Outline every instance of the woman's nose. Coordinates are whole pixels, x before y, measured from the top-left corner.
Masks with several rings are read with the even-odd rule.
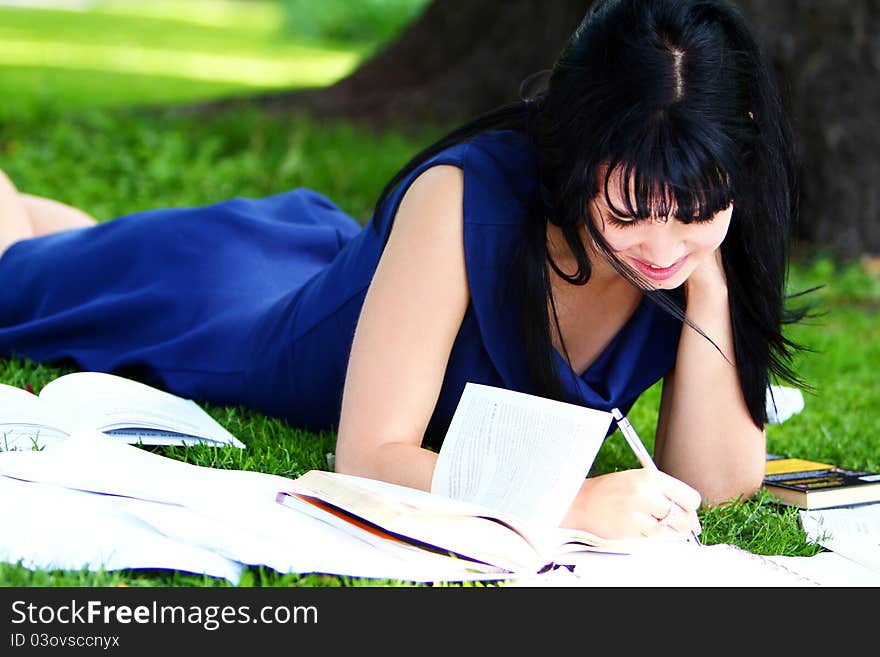
[[[649,263],[658,267],[668,267],[677,261],[683,254],[682,241],[679,230],[681,223],[671,218],[666,220],[649,220],[642,248],[642,252]]]

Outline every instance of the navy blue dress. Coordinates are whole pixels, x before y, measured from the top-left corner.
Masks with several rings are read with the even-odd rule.
[[[430,165],[447,164],[462,168],[464,179],[464,244],[471,301],[453,348],[439,398],[426,438],[426,445],[439,446],[466,381],[533,392],[523,351],[518,296],[513,267],[525,234],[526,203],[535,182],[535,153],[527,137],[512,131],[497,131],[447,149],[413,171],[365,227],[318,192],[303,188],[260,199],[235,198],[205,207],[162,209],[129,215],[94,226],[16,242],[0,259],[0,355],[128,376],[202,402],[250,408],[310,430],[334,430],[338,420],[344,376],[356,322],[399,203],[410,182]],[[581,377],[574,375],[557,353],[571,399],[605,411],[615,406],[624,409],[673,367],[681,324],[645,299],[611,343]]]

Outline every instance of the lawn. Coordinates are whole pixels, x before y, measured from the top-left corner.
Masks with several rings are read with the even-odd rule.
[[[2,113],[19,113],[54,107],[64,110],[182,102],[275,89],[320,85],[335,81],[353,70],[375,43],[313,43],[283,30],[284,15],[278,2],[254,0],[247,2],[192,0],[185,2],[130,2],[118,0],[96,0],[88,11],[35,10],[18,7],[0,7],[0,91],[4,99]]]
[[[209,203],[235,195],[258,196],[304,186],[323,192],[363,223],[369,216],[373,200],[388,177],[417,149],[441,133],[442,126],[427,126],[421,131],[374,133],[343,122],[327,123],[304,117],[271,117],[252,111],[197,117],[132,109],[137,106],[184,102],[257,90],[333,82],[378,44],[324,44],[277,31],[281,18],[276,3],[246,2],[249,11],[242,13],[242,2],[200,2],[147,4],[149,12],[136,13],[130,3],[96,3],[94,11],[70,12],[0,8],[0,91],[7,100],[0,111],[0,165],[22,190],[71,202],[103,220],[146,208]],[[880,275],[860,262],[837,263],[816,253],[800,256],[791,271],[791,291],[824,284],[811,298],[823,314],[790,330],[790,335],[815,351],[798,354],[795,368],[814,388],[802,413],[767,430],[769,451],[837,462],[841,465],[880,470],[877,365],[880,361]],[[311,468],[327,466],[323,455],[333,447],[333,435],[314,435],[240,408],[206,408],[247,445],[247,449],[165,449],[161,453],[202,465],[256,470],[294,477]],[[793,510],[779,507],[760,495],[701,512],[706,543],[728,542],[764,554],[811,555],[820,550],[807,542]],[[225,582],[178,573],[125,572],[34,572],[15,565],[0,566],[0,585],[81,586],[226,586]],[[241,585],[320,586],[392,584],[336,577],[284,575],[256,567],[248,572]],[[27,362],[0,361],[0,382],[38,389],[63,371]],[[604,472],[638,465],[619,435],[614,434],[599,452],[594,471]],[[630,419],[650,444],[660,391],[654,387],[635,406]]]

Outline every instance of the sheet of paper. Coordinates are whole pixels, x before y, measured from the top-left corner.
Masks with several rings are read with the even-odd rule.
[[[573,573],[562,567],[550,571],[513,580],[504,585],[518,587],[588,587],[592,586],[681,587],[723,586],[727,587],[812,586],[811,581],[820,586],[841,587],[876,587],[880,581],[879,575],[834,552],[823,552],[810,557],[772,555],[761,558],[797,574],[791,576],[759,561],[752,563],[749,558],[737,553],[722,555],[725,549],[719,546],[710,546],[710,550],[701,556],[707,557],[695,572],[684,568],[681,559],[675,558],[666,563],[661,560],[651,564],[642,558],[598,554],[581,556]],[[743,570],[743,563],[751,563]],[[706,566],[712,566],[707,573]]]
[[[810,540],[863,566],[880,575],[880,503],[858,505],[816,510],[803,510],[799,511],[802,527]]]
[[[91,494],[52,485],[27,482],[0,475],[0,525],[3,529],[0,539],[0,560],[9,563],[19,563],[28,569],[111,570],[134,568],[171,569],[223,578],[234,584],[240,580],[242,565],[211,550],[171,539],[126,511],[119,498]]]
[[[778,563],[805,575],[819,582],[824,586],[867,587],[880,587],[880,574],[836,552],[826,551],[810,557],[801,557],[776,555],[767,557]]]
[[[664,541],[645,545],[644,549],[634,551],[629,554],[614,554],[587,552],[570,555],[564,562],[573,569],[568,577],[568,569],[561,567],[542,576],[524,578],[520,585],[542,585],[542,580],[558,586],[612,587],[790,587],[818,586],[822,584],[787,564],[780,564],[728,544],[698,545],[685,541]]]
[[[467,383],[438,457],[431,486],[431,492],[501,510],[518,516],[535,525],[558,527],[587,474],[608,430],[612,417],[609,413],[493,387]]]
[[[412,581],[457,581],[485,579],[484,575],[467,572],[460,564],[444,563],[442,569],[433,556],[383,549],[347,535],[328,524],[277,504],[277,492],[291,488],[291,479],[263,473],[200,467],[154,454],[92,431],[72,435],[64,444],[42,452],[0,452],[0,475],[104,494],[93,496],[112,500],[132,518],[179,545],[187,545],[227,559],[251,565],[263,565],[283,573],[319,573]],[[52,513],[47,499],[42,506],[28,507],[33,519]],[[119,542],[125,543],[130,530],[126,524],[119,524],[116,531]],[[89,541],[89,529],[80,526],[76,540]],[[175,553],[155,555],[158,562],[174,561]],[[15,532],[3,530],[0,540],[1,551],[7,536]]]

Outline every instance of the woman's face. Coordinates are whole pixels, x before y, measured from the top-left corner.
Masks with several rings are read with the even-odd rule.
[[[613,252],[641,278],[646,288],[671,289],[683,284],[699,265],[711,256],[721,244],[729,228],[733,207],[732,203],[706,221],[696,221],[686,224],[675,218],[673,210],[668,217],[651,217],[647,219],[634,219],[617,215],[611,206],[619,210],[627,207],[617,176],[611,176],[608,185],[608,193],[611,203],[610,207],[603,193],[598,194],[590,203],[591,219]]]

